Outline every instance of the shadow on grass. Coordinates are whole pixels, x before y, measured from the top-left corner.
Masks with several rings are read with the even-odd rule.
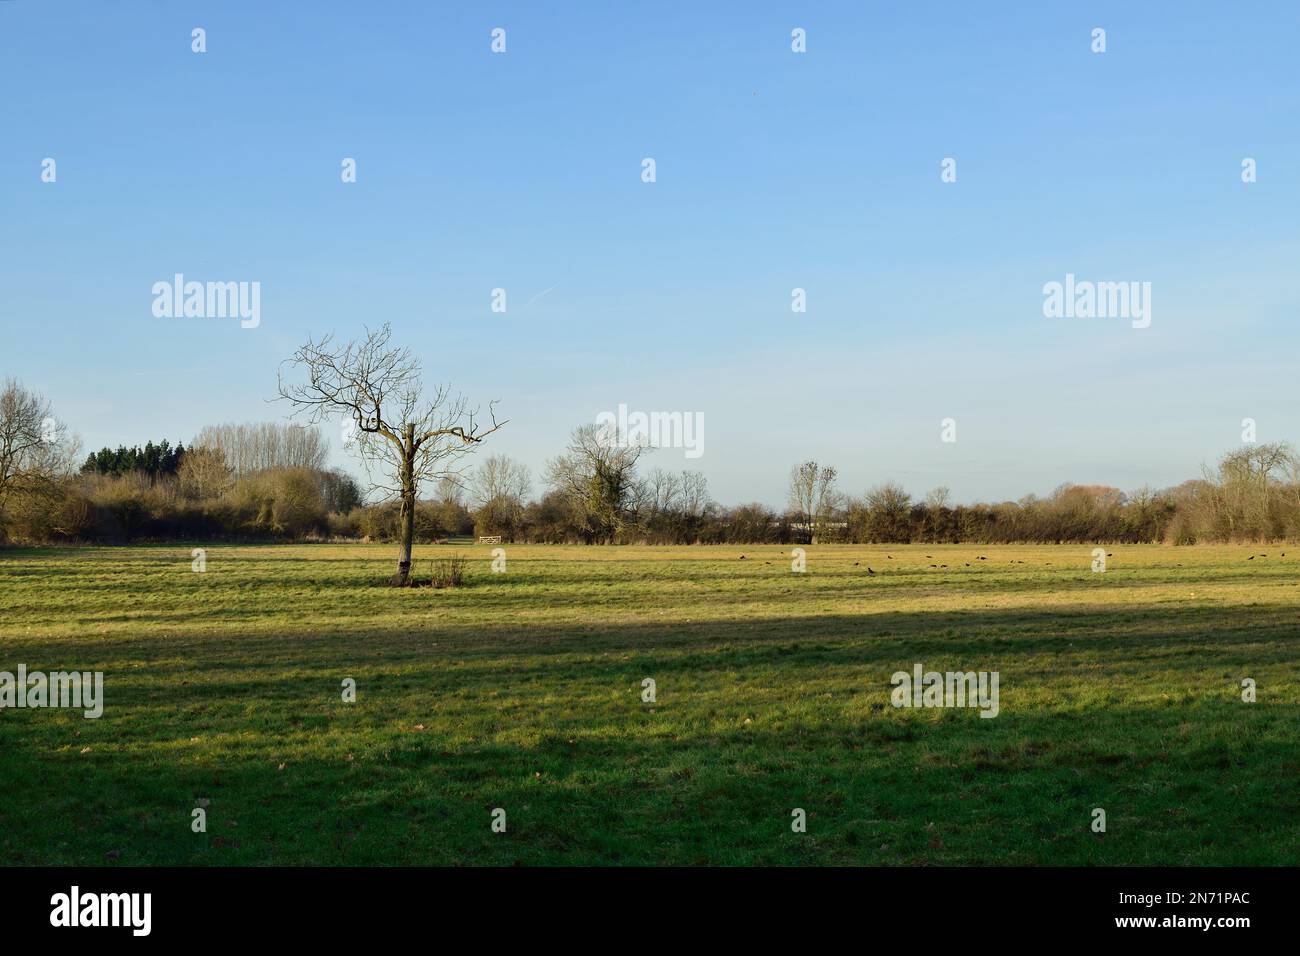
[[[1282,864],[1300,859],[1297,630],[1282,614],[1250,617],[1243,609],[1131,605],[1121,611],[1012,609],[812,616],[689,624],[496,625],[474,629],[437,625],[190,635],[33,639],[5,647],[0,668],[105,670],[105,717],[86,722],[52,710],[0,712],[0,861],[19,864],[782,863]],[[917,662],[934,669],[999,670],[1003,712],[991,721],[971,711],[904,711],[889,707],[889,674]],[[190,811],[199,797],[212,801],[208,834],[190,832]],[[1236,688],[1243,675],[1259,680],[1260,703],[1243,704]],[[1111,827],[1103,837],[1087,830],[1092,808],[1106,807]],[[809,833],[789,832],[793,807],[810,811]],[[658,682],[659,700],[643,704],[640,681],[650,675]],[[357,679],[358,703],[339,700],[343,677]],[[507,834],[489,829],[492,808],[507,809]]]

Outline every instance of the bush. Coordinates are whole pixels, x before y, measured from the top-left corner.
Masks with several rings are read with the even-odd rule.
[[[433,564],[433,571],[431,583],[434,588],[460,587],[467,582],[465,558],[459,554],[447,558],[435,560]]]
[[[507,542],[517,541],[522,526],[523,508],[517,501],[502,496],[498,496],[483,504],[473,513],[474,522],[473,533],[479,536],[499,535]]]
[[[363,537],[364,533],[362,529],[364,510],[359,508],[354,508],[346,514],[331,513],[327,517],[327,524],[328,534],[332,538],[357,539]]]
[[[272,532],[276,535],[293,539],[300,539],[312,534],[324,534],[328,532],[327,511],[315,474],[307,469],[292,469],[275,473],[271,482],[273,497],[270,516]]]

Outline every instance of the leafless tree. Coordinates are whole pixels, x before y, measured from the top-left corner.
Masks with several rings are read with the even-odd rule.
[[[531,491],[532,483],[528,467],[522,463],[503,455],[494,455],[488,457],[474,469],[470,484],[472,501],[480,508],[494,502],[510,502],[521,507]]]
[[[462,396],[452,394],[447,386],[439,385],[428,399],[424,396],[422,366],[410,351],[390,344],[391,329],[388,324],[357,341],[335,345],[332,335],[308,341],[285,364],[307,373],[307,382],[286,383],[282,367],[278,394],[315,425],[340,415],[355,425],[355,446],[374,491],[400,500],[400,550],[395,584],[409,584],[414,530],[415,507],[421,482],[457,477],[463,472],[462,457],[506,423],[495,420],[494,402],[489,403],[490,425],[480,424],[477,413]]]
[[[224,424],[204,427],[191,443],[191,448],[210,448],[220,452],[226,464],[237,477],[266,470],[303,468],[321,471],[325,469],[329,448],[317,429],[297,424],[266,423]]]
[[[1288,471],[1297,467],[1296,451],[1288,444],[1279,442],[1249,445],[1225,454],[1219,462],[1217,474],[1205,470],[1207,489],[1204,503],[1211,528],[1211,536],[1226,540],[1249,539],[1265,539],[1282,534],[1287,521],[1279,512],[1284,500],[1283,481]]]
[[[580,521],[589,540],[611,542],[635,520],[635,509],[641,490],[635,474],[635,466],[640,456],[648,450],[643,445],[612,442],[598,425],[585,425],[573,430],[567,453],[548,462],[547,481],[551,488],[560,494]]]
[[[646,478],[643,488],[643,506],[649,518],[653,519],[661,515],[676,513],[680,509],[682,489],[682,478],[679,474],[665,471],[661,469],[654,469]]]
[[[7,379],[0,393],[0,512],[11,497],[18,495],[54,495],[57,490],[57,480],[71,471],[78,443],[69,436],[65,425],[55,418],[50,403],[40,395],[26,389],[14,379]]]
[[[808,461],[792,468],[789,481],[788,502],[802,529],[810,535],[810,540],[815,543],[819,533],[823,531],[833,512],[840,502],[840,496],[835,486],[837,475],[836,468],[829,466],[823,467],[814,461]]]
[[[710,506],[711,502],[708,491],[707,480],[702,472],[690,471],[684,471],[681,475],[681,501],[683,513],[690,518],[697,519],[703,516]]]
[[[947,486],[937,486],[925,495],[923,504],[925,520],[925,528],[924,533],[927,540],[937,541],[942,540],[942,531],[944,523],[944,516],[950,504],[951,497],[950,490]]]
[[[639,499],[636,506],[643,529],[651,539],[661,543],[685,543],[697,539],[702,518],[710,506],[706,480],[701,473],[690,471],[677,473],[654,469],[643,482],[636,483]]]
[[[938,486],[926,494],[924,501],[925,508],[932,513],[939,513],[949,506],[951,498],[949,488],[945,486]]]
[[[488,458],[474,469],[469,488],[475,524],[479,534],[500,535],[513,542],[523,525],[526,500],[531,491],[531,475],[526,465],[502,455],[495,455]]]
[[[431,497],[434,501],[459,507],[463,506],[466,493],[466,482],[463,470],[458,470],[438,475]]]
[[[183,456],[178,472],[178,481],[181,494],[188,498],[201,500],[219,498],[232,484],[233,472],[220,448],[206,445],[192,446]]]

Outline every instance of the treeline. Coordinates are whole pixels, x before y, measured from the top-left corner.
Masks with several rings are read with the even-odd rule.
[[[528,500],[527,470],[500,456],[486,460],[471,485],[471,510],[477,535],[500,535],[503,540],[542,543],[750,544],[875,543],[1155,542],[1176,534],[1184,541],[1211,539],[1208,524],[1189,510],[1198,489],[1187,485],[1164,493],[1143,489],[1128,495],[1110,487],[1065,485],[1043,500],[1033,496],[997,504],[951,505],[947,489],[939,488],[917,501],[897,483],[887,482],[856,497],[839,490],[837,469],[809,461],[796,466],[790,472],[786,509],[776,509],[757,503],[726,507],[710,499],[704,475],[694,472],[670,473],[657,468],[643,475],[638,467],[647,448],[611,445],[593,425],[575,429],[566,452],[547,463],[544,492],[538,500]]]
[[[134,473],[141,473],[154,480],[161,476],[176,474],[185,451],[180,443],[174,449],[166,439],[156,446],[151,440],[142,448],[138,446],[128,448],[120,446],[115,450],[106,447],[88,457],[80,470],[84,473],[91,473],[121,477]]]
[[[811,522],[797,509],[778,510],[757,502],[727,508],[711,501],[696,509],[679,501],[657,502],[652,498],[640,499],[625,511],[619,527],[611,533],[598,531],[564,494],[553,491],[515,510],[515,521],[499,521],[495,512],[485,509],[473,510],[475,534],[501,535],[504,541],[542,543],[750,544],[867,543],[962,543],[1158,542],[1165,540],[1174,523],[1176,508],[1173,495],[1141,493],[1131,498],[1097,486],[1064,486],[1049,497],[994,504],[952,505],[930,501],[916,502],[895,486],[887,486],[856,499],[846,499]]]
[[[204,538],[300,540],[358,533],[388,534],[383,508],[367,515],[361,487],[349,474],[324,467],[328,448],[317,430],[282,424],[220,425],[203,429],[188,448],[164,441],[97,451],[78,464],[77,443],[43,398],[9,379],[0,390],[0,542],[110,542]],[[459,530],[471,525],[467,516],[457,513]]]
[[[4,511],[1,535],[23,542],[78,541],[108,543],[178,539],[304,540],[331,536],[330,512],[356,508],[361,497],[355,481],[345,473],[294,469],[277,469],[235,478],[210,495],[195,495],[196,485],[185,481],[185,464],[193,453],[187,451],[178,475],[152,479],[142,472],[118,476],[91,473],[78,475],[62,482],[54,495],[15,498]]]
[[[593,425],[575,429],[565,452],[548,462],[539,495],[526,466],[498,454],[482,459],[473,470],[426,489],[415,510],[415,539],[425,542],[463,535],[499,535],[506,542],[698,544],[900,543],[1191,543],[1300,539],[1300,460],[1288,444],[1246,445],[1223,456],[1217,466],[1174,488],[1130,492],[1099,485],[1063,485],[1047,497],[955,506],[943,487],[915,500],[902,486],[889,481],[858,495],[842,493],[836,469],[809,460],[791,469],[785,509],[755,503],[726,507],[712,500],[702,473],[640,469],[646,447],[618,445]],[[116,542],[177,539],[390,540],[399,535],[397,503],[365,503],[363,490],[350,474],[326,467],[327,446],[316,429],[283,424],[219,425],[203,429],[187,447],[163,442],[96,452],[79,465],[76,445],[45,400],[10,380],[0,392],[0,542]]]
[[[141,448],[104,450],[89,457],[78,472],[52,476],[40,486],[7,495],[0,513],[0,539],[29,542],[58,541],[113,542],[204,538],[297,540],[329,537],[338,533],[330,517],[361,510],[362,491],[356,480],[342,471],[323,468],[324,452],[314,456],[315,467],[300,464],[303,445],[324,447],[318,435],[304,440],[298,426],[260,427],[243,432],[246,441],[265,443],[259,450],[226,443],[241,464],[256,460],[260,466],[241,471],[227,464],[223,448],[194,444],[188,449],[150,442]],[[237,426],[219,426],[226,436],[240,433]],[[281,455],[267,453],[267,448],[281,448]]]
[[[946,488],[936,488],[917,501],[897,483],[885,482],[856,497],[839,490],[837,469],[809,461],[791,469],[786,509],[779,510],[757,503],[726,507],[710,499],[703,475],[692,472],[673,474],[658,469],[642,477],[636,468],[645,448],[609,447],[593,428],[576,429],[567,452],[548,463],[545,492],[539,500],[525,502],[526,469],[505,459],[491,459],[486,474],[514,474],[513,482],[492,482],[479,473],[471,503],[477,535],[500,535],[506,541],[675,544],[926,543],[1192,543],[1300,539],[1300,459],[1287,443],[1248,445],[1223,455],[1216,467],[1169,490],[1141,489],[1128,493],[1110,486],[1063,484],[1047,497],[1028,495],[1016,501],[954,505]]]

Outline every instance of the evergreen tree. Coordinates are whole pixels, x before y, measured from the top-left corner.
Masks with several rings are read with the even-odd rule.
[[[153,482],[162,476],[175,475],[179,469],[184,450],[181,444],[172,447],[166,439],[156,445],[151,440],[142,448],[135,446],[130,447],[120,446],[115,450],[106,447],[88,456],[81,469],[83,473],[94,473],[119,477],[136,472],[144,472]]]

